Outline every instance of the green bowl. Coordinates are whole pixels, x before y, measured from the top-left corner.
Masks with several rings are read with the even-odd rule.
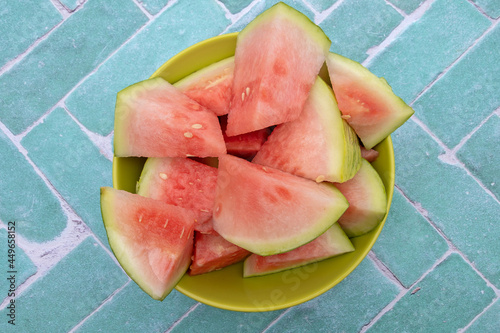
[[[385,219],[370,233],[351,239],[356,250],[350,253],[290,270],[259,277],[242,278],[242,263],[235,264],[218,271],[196,276],[185,275],[176,287],[178,291],[200,302],[216,307],[229,310],[255,312],[277,310],[303,303],[329,290],[351,273],[366,256],[376,241],[385,223]],[[237,32],[208,39],[186,49],[170,59],[155,72],[151,77],[161,77],[172,83],[212,63],[234,55],[236,43]],[[118,189],[126,190],[133,193],[144,164],[145,158],[113,158],[113,186]],[[380,153],[373,165],[380,175],[386,188],[388,202],[387,213],[389,210],[393,193],[395,172],[394,153],[391,138],[389,137],[374,148]],[[329,82],[325,69],[320,75]]]

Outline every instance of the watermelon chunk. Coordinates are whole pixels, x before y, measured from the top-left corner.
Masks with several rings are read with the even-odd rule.
[[[288,251],[298,247],[314,239],[335,223],[347,208],[348,204],[345,198],[332,184],[319,183],[268,167],[264,167],[230,155],[224,155],[219,158],[219,173],[217,181],[214,214],[214,229],[227,240],[251,252],[261,255],[270,255]]]
[[[365,159],[369,162],[373,162],[378,158],[379,154],[379,152],[373,148],[368,150],[362,146],[361,147],[361,157]]]
[[[182,207],[191,211],[195,221],[195,230],[206,233],[213,231],[213,226],[211,221],[214,202],[217,177],[217,169],[215,168],[187,158],[176,157],[176,158],[167,157],[165,158],[148,158],[145,164],[138,183],[136,192],[140,195],[162,201],[166,203]]]
[[[173,85],[186,95],[219,116],[228,114],[232,93],[232,88],[234,68],[234,57],[230,57],[210,65],[194,73],[193,73]]]
[[[336,223],[324,233],[312,241],[293,250],[287,252],[269,256],[261,256],[254,254],[250,255],[244,262],[244,277],[256,276],[274,273],[330,258],[338,255],[354,251],[354,247],[338,223]]]
[[[381,179],[377,172],[368,161],[364,160],[360,169],[353,179],[341,184],[335,184],[338,189],[344,194],[349,203],[349,207],[341,217],[338,222],[349,237],[355,237],[367,233],[377,226],[384,218],[387,210],[387,201],[385,188]]]
[[[395,95],[386,80],[375,75],[359,63],[334,53],[330,53],[327,57],[327,67],[334,92],[336,96],[339,108],[349,124],[353,127],[366,149],[372,148],[399,127],[414,114],[414,110],[405,103],[402,99]]]
[[[198,275],[221,269],[225,267],[241,261],[251,254],[250,252],[229,242],[217,233],[215,231],[209,234],[195,233],[195,243],[193,259],[189,271],[189,275]]]
[[[352,128],[342,118],[332,91],[322,79],[318,77],[313,87],[302,112],[298,119],[284,124],[278,125],[273,131],[253,160],[254,163],[272,167],[319,182],[326,180],[332,182],[343,182],[354,177],[361,164],[361,154],[357,136]]]
[[[147,293],[154,299],[163,300],[175,286],[188,269],[191,260],[193,241],[193,218],[190,212],[180,207],[169,205],[159,201],[108,187],[101,187],[101,211],[110,246],[118,261],[127,274]]]
[[[126,88],[118,93],[115,110],[114,153],[119,157],[133,156],[156,157],[184,157],[191,155],[203,157],[224,155],[226,149],[217,116],[182,93],[162,78],[153,78],[135,84]]]
[[[226,145],[227,153],[236,156],[250,160],[254,157],[261,148],[271,132],[269,128],[266,128],[251,132],[239,135],[229,137],[225,134],[225,130],[227,127],[227,115],[219,118],[221,126],[224,136],[224,140]]]
[[[232,136],[250,132],[296,119],[302,110],[310,90],[324,62],[331,43],[322,30],[301,13],[282,3],[278,3],[261,14],[250,23],[238,34],[235,55],[235,65],[232,91],[233,95],[228,120],[227,135]]]

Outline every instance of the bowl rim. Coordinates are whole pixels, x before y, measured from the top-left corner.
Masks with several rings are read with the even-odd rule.
[[[378,238],[388,217],[393,197],[395,178],[395,165],[394,150],[391,137],[390,135],[378,145],[385,145],[388,152],[386,161],[389,167],[387,178],[387,184],[384,182],[387,198],[387,209],[385,217],[376,228],[369,233],[373,233],[366,247],[347,268],[344,272],[329,282],[324,284],[313,292],[308,293],[307,296],[300,297],[271,306],[261,307],[257,306],[228,304],[196,293],[180,284],[175,287],[176,290],[193,299],[200,302],[220,309],[243,312],[261,312],[279,310],[297,305],[313,299],[326,292],[346,278],[365,259]],[[187,55],[214,42],[227,40],[235,40],[239,32],[224,34],[212,37],[199,42],[190,46],[173,56],[160,66],[149,78],[160,77],[172,64],[180,61]],[[120,167],[120,158],[113,156],[112,169],[112,182],[114,188],[122,189],[120,185],[120,181],[118,176]],[[193,72],[204,67],[204,65],[192,71]],[[170,82],[174,84],[180,77]]]

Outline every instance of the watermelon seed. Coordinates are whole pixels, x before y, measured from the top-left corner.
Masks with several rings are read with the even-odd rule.
[[[207,212],[208,214],[209,210],[205,209],[200,209],[200,211],[205,212]]]
[[[179,197],[178,200],[181,201],[184,199],[181,197]]]
[[[202,127],[202,125],[200,124],[193,124],[191,127],[195,129],[201,129]]]
[[[341,118],[347,120],[351,118],[351,116],[349,115],[342,115]]]
[[[164,225],[164,227],[165,229],[167,225],[169,221],[169,220],[167,219]]]
[[[323,175],[319,175],[316,179],[315,181],[318,183],[323,182],[325,180],[325,176]]]
[[[193,136],[194,135],[190,132],[185,132],[184,135],[186,138],[192,138]]]
[[[191,182],[187,183],[190,185],[194,185],[195,184]]]
[[[242,100],[243,102],[245,98],[245,94],[243,91],[242,96]]]
[[[142,221],[143,216],[142,213],[139,217],[139,223],[143,222]]]
[[[167,174],[163,173],[159,173],[159,177],[164,180],[166,180],[168,178]]]
[[[181,232],[180,238],[182,238],[182,237],[184,233],[184,229],[185,231],[184,226]]]
[[[247,86],[245,91],[247,96],[248,96],[250,92],[250,88],[248,87]]]

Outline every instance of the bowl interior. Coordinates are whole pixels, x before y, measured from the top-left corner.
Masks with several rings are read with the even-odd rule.
[[[277,310],[305,302],[325,292],[343,280],[365,257],[373,246],[385,223],[385,218],[380,225],[369,233],[352,239],[356,250],[350,253],[290,270],[265,276],[248,278],[242,278],[242,262],[217,271],[197,276],[185,275],[175,289],[196,300],[209,305],[229,310],[251,312]],[[212,63],[234,55],[237,33],[213,37],[190,47],[170,59],[155,72],[151,77],[162,77],[172,83]],[[145,158],[113,158],[113,187],[135,193],[135,187],[145,162]],[[388,201],[387,212],[389,211],[393,193],[395,169],[393,148],[391,138],[389,137],[374,148],[380,153],[373,165],[381,177],[385,187]],[[323,69],[320,75],[329,82],[327,72]]]

